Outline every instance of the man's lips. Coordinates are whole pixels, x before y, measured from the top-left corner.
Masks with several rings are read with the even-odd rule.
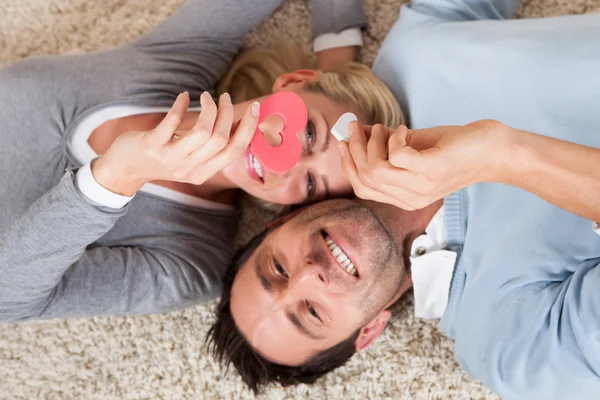
[[[323,240],[326,248],[325,250],[328,254],[332,262],[336,265],[347,275],[356,279],[360,277],[360,274],[357,266],[355,262],[356,259],[353,255],[350,245],[342,239],[341,235],[332,234],[330,231],[324,231]],[[345,256],[340,257],[345,260],[340,262],[332,252],[331,247],[337,247]],[[331,246],[327,243],[327,239],[331,240],[335,246]]]

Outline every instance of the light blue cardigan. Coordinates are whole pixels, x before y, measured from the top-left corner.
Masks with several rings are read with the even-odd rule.
[[[589,221],[558,208],[521,189],[484,182],[445,198],[448,243],[459,255],[451,287],[449,304],[440,326],[456,342],[455,355],[463,368],[507,399],[600,399],[600,237],[593,232]],[[375,71],[391,88],[409,114],[410,125],[414,128],[453,124],[465,124],[478,119],[496,119],[514,127],[594,147],[600,147],[600,14],[543,19],[506,21],[516,9],[517,1],[425,0],[402,7],[400,18],[388,36],[375,63]]]

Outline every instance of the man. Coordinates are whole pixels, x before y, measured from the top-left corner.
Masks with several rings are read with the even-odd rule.
[[[392,182],[408,182],[405,174],[412,174],[416,186],[426,186],[420,178],[421,167],[436,173],[423,175],[452,194],[436,201],[437,192],[431,192],[432,203],[417,211],[405,211],[388,204],[362,200],[331,200],[308,207],[276,222],[241,250],[227,272],[216,323],[208,334],[218,359],[233,363],[246,383],[256,392],[272,381],[286,385],[311,382],[345,362],[356,351],[364,349],[380,335],[391,316],[388,307],[414,284],[416,316],[441,319],[442,330],[456,342],[455,353],[461,367],[506,398],[545,399],[593,399],[600,391],[600,239],[598,225],[589,221],[600,221],[600,173],[596,167],[600,161],[600,138],[592,134],[583,142],[591,146],[570,143],[514,129],[493,121],[481,121],[462,127],[442,127],[409,132],[404,126],[395,131],[378,126],[366,130],[354,125],[349,147],[344,144],[344,162],[356,192],[389,203],[409,203],[405,188]],[[432,140],[425,148],[417,149],[420,135]],[[565,205],[579,216],[555,205]],[[438,173],[445,163],[448,173]]]

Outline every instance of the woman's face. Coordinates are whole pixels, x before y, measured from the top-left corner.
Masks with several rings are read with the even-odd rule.
[[[332,101],[324,95],[295,90],[293,85],[287,85],[284,90],[293,91],[301,97],[308,109],[308,122],[305,128],[297,134],[303,148],[303,153],[299,162],[289,171],[279,174],[267,171],[249,151],[244,157],[224,170],[224,176],[241,189],[253,196],[274,203],[289,205],[348,195],[352,192],[351,184],[342,169],[341,159],[336,140],[329,130],[344,112],[354,112],[360,119],[360,112],[354,107],[343,106]],[[269,143],[269,136],[277,136],[282,127],[281,118],[275,117],[260,125]]]

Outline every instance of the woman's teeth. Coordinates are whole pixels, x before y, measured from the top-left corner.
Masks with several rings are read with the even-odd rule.
[[[358,278],[358,273],[356,269],[353,264],[348,257],[336,243],[327,235],[325,239],[327,244],[327,245],[333,256],[341,267],[347,271],[350,274]]]
[[[252,165],[256,173],[261,179],[263,178],[263,174],[262,167],[258,160],[252,155]]]

